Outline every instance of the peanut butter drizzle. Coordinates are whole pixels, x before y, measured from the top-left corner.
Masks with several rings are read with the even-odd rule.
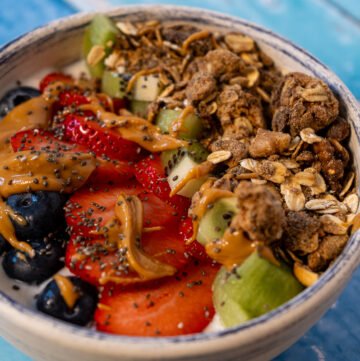
[[[360,213],[356,215],[353,219],[350,224],[351,226],[351,235],[353,234],[360,229]]]
[[[53,277],[60,291],[60,293],[63,299],[70,310],[72,310],[80,296],[80,295],[76,288],[69,278],[58,274]]]
[[[251,242],[244,234],[241,230],[239,231],[231,232],[229,228],[227,228],[222,238],[213,242],[208,243],[205,248],[208,255],[213,259],[218,262],[222,264],[229,270],[236,266],[240,264],[249,256],[256,250],[257,242]]]
[[[110,281],[118,283],[133,283],[147,280],[151,280],[173,275],[176,271],[176,268],[157,260],[144,252],[141,248],[139,242],[141,238],[143,223],[143,208],[141,200],[137,196],[120,195],[115,206],[115,220],[109,220],[113,225],[111,233],[106,234],[110,242],[118,244],[119,249],[127,249],[126,257],[131,268],[138,274],[134,277],[119,277],[110,273],[102,275],[99,283],[104,284]]]
[[[31,246],[27,243],[18,241],[15,235],[15,230],[13,225],[10,219],[10,217],[19,223],[23,224],[27,222],[20,216],[16,215],[12,209],[0,198],[0,216],[1,234],[5,240],[9,242],[12,247],[26,253],[31,257],[35,257],[35,252]]]
[[[183,188],[184,188],[189,181],[201,178],[207,175],[209,175],[214,168],[214,164],[208,161],[205,161],[192,168],[187,174],[180,182],[176,184],[175,188],[171,190],[170,194],[170,198],[176,194]]]
[[[158,128],[144,119],[133,116],[119,116],[113,113],[105,111],[100,105],[92,104],[79,106],[83,110],[89,110],[95,113],[100,121],[101,120],[108,128],[114,128],[123,138],[138,144],[143,148],[151,152],[159,152],[167,150],[172,150],[189,145],[186,141],[180,140],[168,135],[162,134]]]
[[[9,143],[10,138],[17,132],[37,128],[47,128],[49,124],[50,114],[50,110],[49,103],[41,96],[31,99],[17,106],[8,113],[0,122],[0,151],[10,150]]]
[[[174,137],[177,137],[181,131],[187,131],[186,127],[185,126],[185,121],[188,116],[195,113],[195,110],[193,106],[189,105],[184,108],[180,114],[179,117],[174,120],[171,125],[169,134]]]
[[[201,188],[199,192],[201,194],[201,198],[193,208],[192,210],[193,218],[193,235],[189,242],[190,243],[195,240],[197,235],[200,221],[205,214],[208,209],[208,206],[213,203],[222,198],[235,197],[234,193],[229,191],[216,188],[210,188],[212,184],[212,179],[210,182],[206,182]]]
[[[141,70],[133,75],[128,82],[126,90],[127,93],[130,93],[132,90],[135,84],[135,83],[140,76],[153,74],[161,71],[161,69],[160,67],[156,67],[154,68]]]
[[[191,43],[195,41],[200,40],[204,38],[209,37],[210,33],[208,30],[203,30],[192,34],[187,38],[185,40],[182,45],[182,48],[181,48],[184,53],[187,51]]]
[[[96,167],[96,161],[94,156],[90,154],[77,152],[75,153],[48,153],[33,151],[23,151],[11,154],[0,155],[0,196],[7,198],[9,196],[13,194],[39,190],[58,191],[66,193],[72,193],[83,185]]]

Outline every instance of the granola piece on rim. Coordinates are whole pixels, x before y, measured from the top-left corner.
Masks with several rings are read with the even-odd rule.
[[[266,125],[260,100],[252,94],[243,90],[239,84],[225,86],[224,88],[217,98],[217,103],[218,107],[216,113],[219,118],[224,131],[224,135],[227,136],[231,135],[237,136],[238,130],[236,124],[236,120],[239,119],[246,118],[255,129],[262,128],[266,128]]]
[[[258,241],[262,241],[266,244],[270,244],[275,241],[281,238],[283,232],[283,228],[285,224],[285,213],[282,206],[279,195],[274,189],[266,185],[257,185],[246,181],[244,181],[239,183],[239,184],[235,191],[238,198],[239,213],[234,218],[232,224],[233,225],[246,231],[251,240]]]
[[[223,137],[216,140],[210,144],[210,151],[215,152],[221,150],[226,150],[230,151],[232,155],[230,159],[225,163],[231,168],[238,165],[240,161],[248,156],[248,145],[244,142],[242,142],[234,138],[227,138]]]
[[[241,58],[232,52],[226,49],[219,48],[208,52],[199,64],[200,70],[212,74],[216,79],[224,75],[235,75],[240,73],[241,69],[244,69],[244,64]]]
[[[333,146],[329,140],[325,139],[320,142],[313,144],[314,152],[321,165],[321,170],[325,178],[328,182],[330,186],[333,191],[337,192],[341,191],[341,186],[340,182],[344,175],[344,170],[347,164],[343,160],[338,158],[335,147]]]
[[[255,158],[264,157],[268,157],[274,154],[280,154],[284,152],[289,147],[291,139],[290,135],[285,133],[272,131],[259,128],[255,137],[251,142],[249,149],[250,155]]]
[[[198,102],[208,97],[212,94],[217,91],[217,86],[215,78],[211,74],[207,73],[197,72],[191,79],[188,84],[185,91],[187,98],[190,103]]]
[[[338,115],[339,111],[339,103],[330,89],[323,81],[301,73],[288,73],[272,93],[272,108],[274,113],[272,123],[273,130],[279,131],[283,131],[288,127],[292,136],[296,136],[304,128],[312,128],[316,131],[322,129],[332,123]]]
[[[318,248],[316,251],[308,255],[308,265],[313,271],[317,272],[325,270],[329,265],[341,252],[347,243],[348,237],[347,235],[328,235],[322,239]]]
[[[349,137],[350,133],[350,125],[344,118],[340,117],[338,117],[331,125],[328,130],[326,134],[326,137],[335,139],[340,142],[344,140]]]
[[[284,240],[285,247],[294,252],[299,252],[302,254],[308,254],[315,251],[318,247],[319,243],[318,236],[318,232],[320,229],[321,224],[317,216],[312,216],[307,213],[303,211],[298,212],[294,211],[289,211],[286,217],[286,222]]]

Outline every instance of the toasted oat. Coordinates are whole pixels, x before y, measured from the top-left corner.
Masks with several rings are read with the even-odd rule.
[[[263,185],[267,183],[267,180],[261,179],[253,178],[252,177],[251,182],[258,185]]]
[[[298,169],[300,166],[300,164],[295,161],[295,160],[287,158],[282,158],[284,159],[280,159],[280,161],[287,169],[291,170]]]
[[[253,87],[258,81],[260,77],[260,74],[257,68],[253,67],[250,67],[246,74],[247,81],[246,86],[249,88]]]
[[[354,193],[349,195],[343,200],[343,204],[345,204],[348,208],[351,213],[356,213],[358,209],[359,203],[359,198],[357,194]]]
[[[106,55],[104,47],[101,45],[94,45],[91,49],[87,56],[87,61],[88,65],[93,66],[94,66],[100,62],[105,56]]]
[[[311,191],[311,195],[318,195],[325,192],[327,188],[326,183],[323,177],[318,173],[315,174],[316,180],[316,181],[315,185],[310,187]]]
[[[310,168],[315,171],[305,171],[305,170],[294,175],[294,179],[298,184],[310,187],[312,187],[316,185],[316,171],[314,168]]]
[[[357,215],[353,213],[349,213],[351,214],[347,214],[346,217],[346,223],[350,224],[349,225],[349,226],[352,225],[352,224],[354,220]]]
[[[291,141],[289,147],[289,151],[294,151],[298,146],[301,141],[301,138],[299,136],[295,136]]]
[[[120,55],[118,51],[114,51],[105,59],[104,64],[109,68],[113,69],[115,68],[120,57]]]
[[[299,281],[302,284],[307,287],[309,287],[315,283],[319,279],[319,275],[316,273],[312,271],[307,267],[299,263],[294,263],[293,270],[295,276]]]
[[[317,143],[318,142],[322,141],[323,138],[317,135],[316,134],[313,128],[305,128],[300,131],[300,136],[303,141],[309,144]]]
[[[317,199],[313,199],[306,202],[305,207],[306,209],[314,211],[320,211],[332,209],[336,210],[337,211],[333,213],[335,213],[339,211],[338,202],[335,200]]]
[[[320,217],[320,220],[322,224],[323,230],[328,233],[336,235],[340,235],[347,234],[347,232],[349,225],[348,223],[343,221],[339,218],[333,215],[329,214],[325,214]]]
[[[355,174],[354,172],[350,172],[348,175],[347,180],[344,187],[339,195],[340,197],[344,197],[345,195],[350,189],[352,185],[355,178]]]
[[[271,102],[271,98],[269,94],[264,90],[260,87],[256,87],[255,89],[258,94],[259,94],[263,101],[267,102],[265,103],[269,103]]]
[[[280,186],[280,191],[284,198],[286,204],[290,211],[299,211],[303,209],[304,209],[305,203],[305,196],[302,191],[300,184],[299,184],[293,177],[288,179]]]
[[[258,162],[255,168],[255,172],[265,179],[266,179],[274,183],[276,183],[280,184],[284,182],[286,177],[290,174],[289,173],[288,169],[281,163],[272,161],[264,160],[259,162]]]
[[[208,155],[207,160],[213,164],[217,164],[226,161],[231,158],[232,154],[230,151],[222,150],[218,150],[220,151],[216,151]]]
[[[301,95],[306,101],[311,102],[324,102],[328,101],[328,95],[326,91],[322,85],[318,84],[313,88],[302,89],[301,94],[300,92]]]
[[[128,22],[117,22],[116,25],[119,30],[126,35],[135,36],[138,34],[138,30],[137,29],[132,23]]]
[[[240,161],[240,165],[244,168],[250,171],[255,172],[256,167],[258,163],[259,162],[255,160],[250,158],[248,158]]]
[[[230,33],[226,35],[225,35],[224,39],[229,48],[236,53],[247,52],[251,51],[253,50],[255,45],[254,40],[249,37],[248,36],[237,33]]]

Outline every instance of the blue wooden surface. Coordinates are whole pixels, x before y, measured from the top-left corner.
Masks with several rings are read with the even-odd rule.
[[[180,2],[176,0],[157,1],[145,0],[107,0],[107,4],[163,3],[204,7],[244,18],[263,25],[281,34],[307,49],[323,61],[339,75],[356,96],[360,99],[360,0],[207,0],[184,0]],[[360,359],[360,270],[358,270],[339,300],[315,326],[299,341],[275,360],[277,361],[355,361]],[[0,45],[29,30],[54,19],[74,13],[80,9],[88,10],[94,7],[105,7],[106,0],[73,0],[71,5],[64,0],[0,0],[1,7],[0,16]],[[29,359],[0,338],[0,361],[30,361]]]

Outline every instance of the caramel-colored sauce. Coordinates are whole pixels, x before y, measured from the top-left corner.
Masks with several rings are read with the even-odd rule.
[[[27,253],[30,257],[34,257],[35,253],[32,247],[26,242],[22,242],[18,241],[15,235],[15,230],[13,225],[9,217],[13,218],[17,222],[24,225],[25,220],[20,216],[16,215],[12,209],[0,198],[0,216],[1,234],[5,240],[9,242],[11,246],[20,251]]]
[[[195,110],[193,106],[189,105],[184,108],[180,114],[178,118],[175,119],[172,123],[170,128],[170,132],[169,132],[171,136],[176,137],[178,136],[181,131],[186,132],[187,130],[185,126],[185,122],[187,117],[190,115],[195,113]]]
[[[199,192],[201,196],[199,200],[192,209],[193,221],[193,236],[190,242],[195,240],[197,235],[200,221],[207,211],[209,206],[218,200],[224,198],[235,197],[234,193],[229,191],[216,188],[211,188],[213,181],[208,182],[204,183]]]
[[[10,138],[17,132],[37,128],[47,128],[49,124],[50,114],[50,109],[49,104],[42,96],[31,99],[17,106],[2,119],[0,123],[0,152],[10,151],[9,144]]]
[[[13,194],[39,190],[58,191],[66,193],[71,193],[82,186],[96,167],[96,161],[93,155],[86,153],[48,153],[32,151],[23,151],[18,153],[0,155],[0,196],[7,198],[9,196]]]
[[[168,150],[177,149],[188,145],[187,141],[180,140],[168,135],[162,134],[158,128],[144,119],[133,116],[119,116],[110,112],[106,112],[100,105],[92,104],[79,106],[84,110],[89,110],[93,112],[97,115],[98,119],[102,121],[107,127],[115,129],[123,138],[138,144],[143,148],[153,153]]]
[[[126,92],[129,93],[131,92],[135,84],[139,77],[146,75],[154,74],[155,73],[159,73],[161,69],[160,67],[156,67],[154,68],[148,69],[144,69],[139,71],[132,76],[128,82]]]
[[[54,276],[54,279],[60,291],[60,293],[63,299],[70,310],[72,310],[80,296],[80,295],[76,288],[69,278],[58,274]]]
[[[170,197],[174,196],[176,194],[183,188],[187,185],[189,181],[201,178],[206,176],[210,174],[214,168],[214,164],[208,161],[199,164],[191,169],[183,179],[179,182],[176,185],[171,191],[170,193]]]
[[[229,270],[236,266],[240,264],[249,256],[256,250],[256,243],[249,240],[244,234],[241,230],[232,232],[228,228],[221,239],[213,242],[208,243],[205,248],[208,255],[213,259],[218,262],[222,264]]]
[[[114,275],[114,273],[102,274],[100,281],[101,285],[108,282],[123,283],[133,283],[147,280],[151,280],[173,275],[176,271],[176,268],[161,262],[144,252],[139,243],[141,238],[143,223],[143,208],[141,200],[135,196],[128,196],[124,194],[119,196],[115,208],[115,219],[109,221],[113,227],[105,227],[112,232],[107,232],[106,236],[110,243],[116,243],[119,249],[126,249],[126,257],[130,267],[137,275],[134,277],[122,277]]]

